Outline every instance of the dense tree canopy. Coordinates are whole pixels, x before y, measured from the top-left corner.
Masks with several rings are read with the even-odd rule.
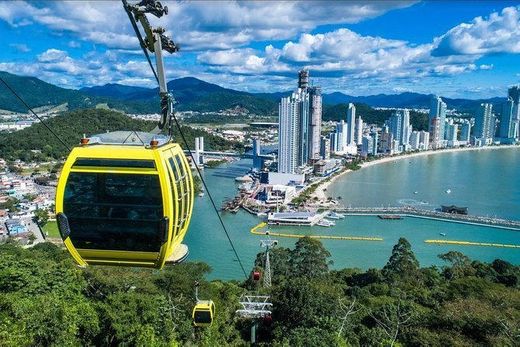
[[[105,267],[77,268],[65,251],[49,243],[38,244],[31,249],[24,249],[11,242],[0,246],[0,346],[85,345],[108,346],[124,345],[147,346],[247,346],[250,336],[251,321],[238,319],[235,315],[240,295],[249,291],[271,295],[272,319],[258,321],[257,340],[260,345],[287,346],[514,346],[520,345],[520,268],[502,260],[496,260],[490,264],[471,260],[459,252],[450,252],[439,256],[447,263],[443,268],[420,268],[408,242],[403,238],[397,243],[387,264],[382,270],[374,269],[363,271],[357,269],[329,270],[329,253],[318,240],[302,237],[292,249],[275,247],[271,253],[273,287],[266,289],[249,280],[243,283],[235,281],[205,281],[204,276],[211,270],[206,264],[189,262],[159,271],[144,269]],[[195,281],[200,281],[200,297],[215,300],[217,314],[213,325],[208,328],[194,328],[191,323]],[[256,268],[262,272],[264,256],[262,252],[256,259]]]

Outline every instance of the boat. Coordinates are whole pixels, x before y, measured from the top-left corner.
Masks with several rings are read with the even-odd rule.
[[[451,189],[447,189],[445,192],[448,194],[452,193],[451,192]]]
[[[324,227],[330,227],[335,225],[336,224],[332,221],[324,219],[320,220],[320,221],[316,223],[316,225]]]
[[[204,197],[205,196],[204,192],[201,192],[197,195],[200,197]]]
[[[441,205],[441,212],[456,214],[467,215],[468,213],[468,208],[466,207],[462,207],[454,205]]]
[[[414,191],[414,194],[418,194],[418,191]]]
[[[440,234],[439,232],[439,235],[444,236],[446,236],[446,233],[441,232]]]
[[[330,212],[327,216],[327,218],[338,220],[339,219],[344,219],[345,217],[345,215],[338,213],[334,212]]]

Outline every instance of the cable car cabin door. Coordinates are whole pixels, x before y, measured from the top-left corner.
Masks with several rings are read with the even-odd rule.
[[[163,167],[155,164],[155,160],[86,159],[78,158],[64,167],[64,174],[68,169],[68,176],[65,183],[60,180],[57,198],[58,225],[66,246],[79,265],[91,264],[96,265],[119,265],[153,267],[162,267],[167,250],[170,224],[167,211],[171,211],[171,198]]]

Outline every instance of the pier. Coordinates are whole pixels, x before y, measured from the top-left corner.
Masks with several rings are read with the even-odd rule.
[[[480,225],[515,230],[520,230],[520,221],[510,220],[492,217],[455,214],[437,211],[416,208],[414,207],[405,206],[401,207],[341,207],[331,208],[335,211],[351,215],[397,215],[430,219],[447,220],[453,222],[468,224]]]
[[[349,241],[383,241],[383,238],[377,237],[346,236],[324,235],[306,235],[298,234],[282,233],[269,231],[269,235],[273,236],[291,238],[301,238],[306,236],[310,238],[320,239],[344,240]],[[250,232],[257,235],[264,235],[267,233],[264,231],[258,231],[268,225],[266,224],[268,223],[262,222],[251,229]]]

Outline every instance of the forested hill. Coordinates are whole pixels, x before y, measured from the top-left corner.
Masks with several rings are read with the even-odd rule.
[[[0,76],[4,79],[17,91],[21,94],[31,107],[57,105],[68,103],[68,110],[92,107],[101,104],[105,104],[110,108],[132,113],[157,113],[159,108],[158,88],[149,88],[129,86],[117,84],[109,84],[102,86],[89,87],[76,90],[61,88],[42,81],[34,77],[19,76],[0,71]],[[278,111],[278,104],[281,97],[290,95],[291,91],[267,93],[252,93],[225,88],[193,77],[184,77],[168,81],[168,88],[173,94],[177,102],[177,109],[183,111],[214,112],[238,107],[246,109],[252,113],[266,116],[275,115]],[[431,95],[415,93],[405,93],[389,95],[384,94],[365,96],[352,96],[337,92],[323,94],[323,102],[326,107],[335,106],[351,102],[376,107],[413,108],[429,108]],[[460,111],[473,113],[482,102],[488,102],[493,103],[496,110],[500,113],[502,103],[507,99],[503,97],[476,100],[443,98],[449,108],[454,108]],[[0,109],[19,112],[26,112],[24,106],[0,83]]]
[[[187,262],[158,271],[134,268],[96,267],[78,268],[66,252],[50,243],[43,243],[27,250],[10,243],[0,246],[0,346],[248,346],[252,321],[238,319],[235,314],[241,294],[254,293],[270,295],[272,319],[258,320],[257,341],[262,346],[520,346],[520,268],[498,259],[490,263],[473,261],[461,253],[453,251],[440,256],[447,266],[421,268],[408,242],[403,238],[395,245],[387,263],[383,268],[364,271],[357,269],[329,270],[329,253],[317,239],[303,238],[296,242],[294,249],[278,247],[271,250],[272,288],[260,289],[260,283],[216,280],[208,283],[203,277],[211,270],[206,264]],[[194,281],[200,281],[200,298],[214,300],[216,307],[215,320],[210,328],[194,328],[191,323],[191,312],[195,303]],[[256,258],[257,270],[262,272],[263,254]]]
[[[118,112],[99,109],[90,109],[68,112],[44,121],[69,147],[76,147],[84,133],[88,136],[109,131],[124,130],[151,131],[157,124],[153,122],[133,119]],[[0,138],[0,152],[3,159],[10,160],[20,159],[25,161],[38,160],[44,160],[48,158],[60,159],[65,157],[68,152],[56,137],[51,134],[43,124],[37,122],[30,127],[13,133],[3,134]],[[217,150],[234,148],[240,150],[243,146],[238,143],[234,143],[207,133],[202,130],[184,126],[182,128],[189,145],[194,146],[194,137],[204,136],[208,148]],[[174,131],[174,141],[181,143],[181,139],[177,131]]]
[[[100,104],[106,105],[110,108],[130,113],[159,113],[159,104],[158,89],[135,87],[113,84],[77,90],[61,88],[40,80],[35,77],[20,76],[0,71],[0,76],[33,108],[44,106],[56,106],[67,103],[68,110],[74,110],[80,108],[90,108]],[[228,89],[193,78],[187,77],[168,82],[168,88],[173,94],[177,102],[176,110],[187,110],[205,112],[214,112],[237,107],[244,108],[255,114],[272,115],[277,111],[277,102],[256,96],[249,93]],[[19,112],[27,112],[27,110],[4,85],[0,83],[0,110]]]

